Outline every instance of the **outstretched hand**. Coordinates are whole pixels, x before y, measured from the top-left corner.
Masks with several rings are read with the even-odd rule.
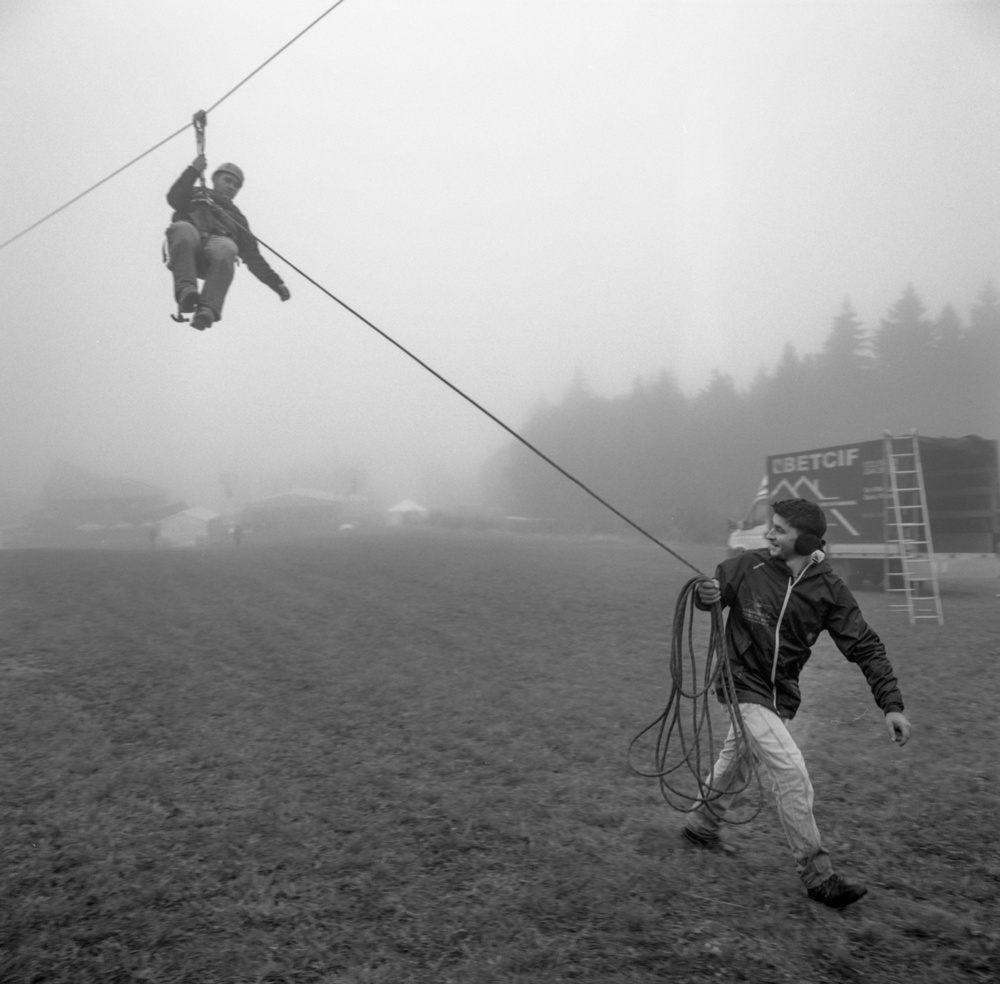
[[[902,746],[908,741],[911,735],[911,726],[904,714],[900,712],[889,712],[885,714],[885,722],[891,740]]]
[[[204,172],[207,165],[207,160],[204,154],[199,154],[193,161],[191,166],[200,173]]]
[[[286,285],[282,284],[276,290],[280,298],[283,302],[289,300],[291,296],[290,290]]]

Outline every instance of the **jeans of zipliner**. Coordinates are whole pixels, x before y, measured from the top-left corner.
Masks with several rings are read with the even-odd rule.
[[[731,727],[709,781],[718,797],[700,805],[688,816],[686,823],[692,831],[704,835],[717,834],[726,810],[752,777],[753,756],[772,780],[779,814],[786,838],[794,856],[798,873],[807,889],[817,886],[832,874],[832,865],[828,852],[824,849],[813,814],[813,789],[802,754],[783,721],[774,711],[755,703],[740,703],[739,707],[748,741],[742,744],[741,753],[737,754],[735,729]]]
[[[197,272],[200,268],[204,273],[204,283],[201,293],[201,303],[211,309],[216,321],[221,320],[222,310],[227,291],[233,278],[238,247],[232,239],[219,235],[211,235],[203,246],[200,234],[194,225],[185,221],[171,223],[167,230],[169,266],[174,278],[175,294],[177,298],[190,286],[197,290]]]

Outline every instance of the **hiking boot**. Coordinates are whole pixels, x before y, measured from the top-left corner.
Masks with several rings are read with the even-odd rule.
[[[178,309],[181,314],[194,312],[198,308],[200,301],[200,296],[197,290],[193,288],[187,288],[178,298]]]
[[[682,828],[682,837],[690,845],[703,849],[729,855],[737,853],[736,847],[723,840],[719,835],[714,833],[709,834],[698,832],[686,826]]]
[[[867,893],[867,887],[860,883],[849,881],[837,874],[833,874],[817,886],[808,889],[809,898],[832,908],[842,909],[858,901]]]
[[[198,308],[197,312],[191,320],[191,327],[201,331],[206,329],[211,326],[214,320],[213,313],[210,308],[203,306]]]

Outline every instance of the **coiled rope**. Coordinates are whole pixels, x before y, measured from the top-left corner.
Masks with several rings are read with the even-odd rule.
[[[671,807],[681,812],[690,812],[703,804],[721,820],[729,824],[741,824],[751,821],[760,811],[763,799],[757,768],[749,768],[743,783],[718,789],[712,785],[712,769],[722,745],[716,741],[718,733],[712,719],[711,706],[716,695],[721,696],[735,740],[734,755],[754,762],[753,750],[743,724],[726,648],[721,605],[717,604],[709,610],[709,634],[703,657],[699,660],[700,641],[696,644],[696,595],[698,586],[705,578],[690,579],[679,593],[674,612],[669,663],[670,689],[666,705],[661,714],[634,737],[628,746],[627,761],[632,772],[640,777],[657,779],[662,797]],[[745,792],[755,780],[758,792],[751,814],[735,818],[726,808],[715,812],[713,806],[723,795],[736,797]],[[652,768],[638,768],[633,761],[644,741],[655,733]]]

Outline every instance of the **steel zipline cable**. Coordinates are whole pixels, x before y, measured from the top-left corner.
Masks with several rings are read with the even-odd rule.
[[[179,135],[189,128],[191,124],[186,125],[106,176],[85,190],[0,244],[0,250],[5,248],[86,196],[165,144]]]
[[[184,132],[193,124],[189,123],[163,139],[55,209],[0,244],[0,251],[91,193]],[[334,10],[342,4],[345,0],[337,0],[333,4],[226,93],[208,108],[203,114],[213,111],[254,76]]]
[[[212,111],[233,94],[255,75],[259,72],[334,10],[342,4],[345,0],[337,0],[333,4],[256,68],[208,108],[205,112],[207,113]]]

